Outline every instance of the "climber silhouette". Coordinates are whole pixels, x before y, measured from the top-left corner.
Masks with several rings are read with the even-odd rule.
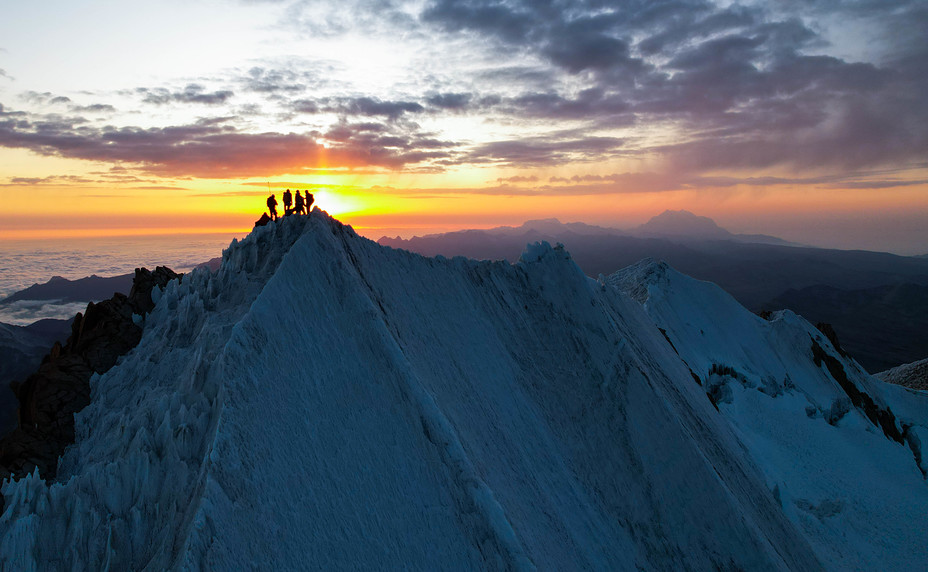
[[[301,195],[300,190],[297,190],[295,198],[295,205],[294,212],[297,214],[305,214],[305,208],[304,197]]]
[[[291,204],[292,206],[292,195],[290,190],[286,189],[283,194],[283,202],[285,209],[285,216],[292,214]]]
[[[312,207],[314,200],[314,195],[307,190],[305,194],[305,201],[306,213],[310,215]]]
[[[277,220],[278,216],[276,209],[278,203],[276,199],[274,194],[271,194],[267,199],[267,204],[271,220]]]

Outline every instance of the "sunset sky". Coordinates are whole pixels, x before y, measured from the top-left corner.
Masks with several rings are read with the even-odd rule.
[[[319,206],[372,238],[511,224],[547,217],[618,227],[637,225],[666,209],[688,209],[736,232],[762,232],[813,245],[922,254],[928,252],[928,2],[899,0],[728,2],[674,1],[374,0],[166,0],[159,2],[38,0],[5,3],[0,29],[0,239],[97,234],[248,230],[263,210],[267,190],[312,189]]]

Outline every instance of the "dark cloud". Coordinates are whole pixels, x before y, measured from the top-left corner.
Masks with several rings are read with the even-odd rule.
[[[183,90],[173,91],[163,88],[140,88],[136,91],[142,95],[144,102],[159,105],[171,103],[193,103],[209,105],[216,105],[224,103],[235,94],[229,90],[220,90],[212,92],[206,92],[205,87],[199,84],[193,83],[187,85]]]
[[[532,118],[594,120],[601,127],[631,124],[635,121],[630,103],[620,93],[608,92],[601,88],[595,87],[583,90],[569,98],[553,92],[537,93],[528,93],[501,101],[499,108],[512,115]]]
[[[406,113],[418,113],[424,111],[424,107],[419,102],[405,101],[384,101],[378,98],[370,97],[350,97],[348,98],[335,98],[322,100],[322,110],[342,115],[357,116],[380,116],[395,119]]]
[[[536,18],[532,10],[502,1],[497,0],[479,1],[437,0],[429,3],[420,15],[422,21],[436,25],[448,32],[475,31],[490,36],[499,38],[507,43],[518,43],[528,39],[536,24]]]
[[[612,137],[571,137],[556,134],[542,137],[496,141],[478,145],[461,155],[456,161],[476,164],[487,163],[514,166],[549,166],[570,163],[604,159],[618,155],[624,144],[624,140]]]
[[[879,189],[900,187],[922,185],[928,185],[928,180],[923,179],[921,180],[907,180],[903,181],[899,180],[867,181],[861,181],[837,183],[831,185],[837,188],[862,189]]]
[[[659,192],[676,190],[718,188],[727,188],[739,186],[754,187],[796,186],[809,187],[819,186],[831,188],[852,189],[877,189],[928,184],[928,180],[901,180],[881,177],[888,173],[862,171],[858,172],[851,171],[846,173],[807,177],[777,177],[771,176],[755,177],[707,176],[647,172],[639,173],[587,174],[568,177],[553,176],[547,181],[551,184],[544,187],[546,192],[557,193],[557,188],[564,186],[572,187],[571,193],[577,193],[581,188],[595,189],[600,193],[612,188],[614,192]]]
[[[546,47],[544,52],[554,63],[563,67],[574,74],[587,69],[609,69],[620,65],[624,65],[630,68],[644,69],[642,62],[630,56],[628,44],[624,41],[607,35],[596,34],[594,35],[578,35],[574,38],[570,37],[560,38],[554,43]]]
[[[306,62],[295,62],[282,67],[271,67],[255,66],[249,69],[240,80],[243,87],[246,91],[269,94],[294,94],[303,92],[311,88],[317,88],[325,84],[322,73],[311,68],[306,69],[310,64]]]
[[[319,112],[320,108],[316,101],[309,99],[302,99],[291,102],[290,109],[295,112],[301,113],[314,114]]]
[[[281,29],[296,30],[301,36],[318,37],[333,37],[351,33],[369,36],[379,36],[395,39],[400,33],[407,39],[416,33],[417,25],[415,18],[409,11],[408,3],[404,0],[344,0],[334,3],[327,0],[291,0],[280,23]]]
[[[8,74],[4,69],[0,68],[0,77],[3,77],[11,80],[14,79],[10,76]]]
[[[424,133],[419,133],[415,125],[341,124],[326,133],[248,133],[239,131],[224,118],[211,118],[187,125],[160,128],[116,127],[89,127],[82,118],[64,118],[57,116],[29,116],[0,109],[0,146],[28,149],[39,154],[131,165],[147,173],[161,176],[230,177],[262,176],[297,172],[322,165],[333,168],[352,168],[373,166],[395,169],[438,158],[449,158],[453,143],[440,141]],[[323,137],[330,143],[328,147],[318,142]]]
[[[420,16],[422,22],[435,26],[444,32],[478,34],[496,43],[502,53],[511,54],[513,49],[535,53],[572,74],[587,70],[603,71],[617,68],[637,72],[646,68],[642,61],[630,53],[630,36],[621,26],[627,15],[617,10],[603,10],[604,6],[596,0],[565,3],[524,0],[507,1],[493,0],[433,0],[427,4]]]
[[[111,113],[117,110],[114,106],[107,104],[90,104],[92,105],[80,106],[71,106],[70,111],[74,113]]]
[[[487,82],[498,85],[516,85],[524,89],[546,89],[557,82],[557,74],[552,70],[546,67],[506,66],[478,71],[474,76],[476,80]]]
[[[653,17],[640,25],[650,32],[636,45],[645,56],[678,52],[683,47],[696,41],[701,41],[720,33],[742,30],[756,23],[757,14],[750,9],[736,4],[723,9],[717,9],[706,4],[680,3],[675,11],[665,3],[666,15]]]
[[[403,156],[403,163],[419,163],[431,160],[450,160],[457,144],[450,141],[442,141],[426,133],[419,132],[416,125],[401,125],[394,123],[387,124],[371,122],[350,123],[342,120],[324,133],[324,138],[346,148],[361,150],[373,157]],[[378,164],[375,160],[371,164]]]
[[[792,179],[713,179],[699,175],[726,169],[794,168],[819,171],[908,164],[928,155],[928,41],[928,4],[913,0],[822,0],[718,5],[707,0],[426,0],[423,6],[398,0],[351,0],[336,7],[316,0],[287,1],[287,24],[324,37],[349,32],[436,42],[437,55],[450,44],[476,51],[466,68],[432,71],[403,83],[403,93],[325,93],[326,63],[284,59],[236,71],[221,86],[229,86],[297,124],[308,115],[333,114],[338,123],[304,134],[252,134],[226,120],[160,129],[94,128],[74,117],[1,115],[4,143],[65,156],[88,156],[143,165],[151,171],[163,168],[191,174],[219,171],[218,166],[205,167],[214,155],[243,161],[238,145],[267,143],[290,166],[298,160],[284,145],[300,149],[311,159],[325,152],[352,168],[421,169],[468,163],[525,166],[548,166],[637,154],[661,157],[669,178],[638,181],[622,176],[549,181],[553,186],[680,185],[776,185]],[[495,141],[470,144],[452,142],[439,133],[425,133],[415,123],[468,114],[491,125],[493,134],[512,130]],[[194,82],[181,89],[140,89],[134,96],[154,104],[227,104],[234,96],[232,89],[212,90]],[[868,61],[853,61],[827,41],[844,37],[827,32],[831,22],[849,20],[870,26],[880,41],[867,46]],[[36,104],[72,103],[50,93],[26,93],[23,98]],[[632,125],[650,128],[637,139],[615,135]],[[113,108],[71,105],[71,113],[113,112]],[[260,116],[261,106],[235,107],[237,116]],[[188,148],[195,157],[188,168],[175,155]],[[330,149],[318,148],[317,138],[332,144]],[[519,132],[548,133],[520,138]],[[253,163],[276,164],[268,157]],[[891,184],[860,180],[854,184]]]
[[[527,176],[523,176],[514,176],[502,178],[499,178],[495,181],[501,185],[505,183],[515,184],[528,183],[533,183],[538,182],[539,178],[535,175]]]
[[[53,185],[68,184],[88,184],[98,182],[86,177],[71,175],[54,175],[40,178],[34,177],[14,177],[9,179],[9,184],[15,186]]]
[[[71,99],[65,96],[57,96],[49,92],[42,92],[28,91],[20,94],[19,98],[31,104],[46,105],[66,104],[71,102]]]
[[[236,114],[242,116],[246,117],[261,116],[264,114],[262,109],[260,105],[256,104],[247,104],[236,107]]]
[[[425,111],[425,107],[420,103],[413,101],[396,101],[384,100],[374,97],[326,97],[317,99],[305,98],[295,100],[287,104],[291,112],[312,114],[321,113],[330,113],[345,117],[383,117],[393,121],[407,114],[415,114]]]
[[[460,110],[468,108],[471,103],[475,98],[473,93],[435,93],[427,96],[425,101],[429,106],[446,110]]]
[[[537,120],[577,120],[599,127],[654,123],[672,125],[680,134],[681,142],[652,149],[665,157],[670,168],[686,171],[790,165],[795,168],[849,167],[909,162],[928,152],[928,48],[923,31],[928,28],[928,5],[911,0],[803,2],[719,6],[704,0],[633,0],[612,4],[594,0],[559,2],[524,0],[430,0],[419,20],[447,34],[477,35],[486,41],[487,50],[502,58],[514,54],[531,54],[547,62],[549,67],[487,70],[474,77],[498,85],[531,81],[525,74],[535,74],[537,81],[520,96],[502,97],[494,113]],[[853,17],[867,23],[884,40],[871,51],[885,50],[870,63],[849,61],[828,54],[831,47],[822,33],[825,19]],[[505,150],[501,155],[518,157],[534,146],[546,158],[545,145],[515,141],[483,148]],[[556,71],[581,77],[580,85],[559,80]]]

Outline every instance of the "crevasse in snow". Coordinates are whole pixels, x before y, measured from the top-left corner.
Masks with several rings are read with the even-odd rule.
[[[925,442],[924,394],[886,388],[839,354],[803,320],[786,313],[770,324],[753,317],[722,292],[650,263],[598,282],[584,276],[563,248],[535,244],[517,264],[426,257],[376,245],[316,209],[311,217],[290,217],[260,228],[225,251],[218,273],[198,270],[166,288],[146,321],[142,342],[106,374],[92,379],[93,401],[77,418],[77,440],[61,460],[58,482],[48,486],[37,476],[3,484],[6,507],[0,519],[0,557],[5,568],[226,569],[250,566],[273,568],[545,568],[840,569],[881,559],[898,567],[925,561],[924,547],[907,544],[925,527],[927,490],[911,443]],[[811,339],[842,364],[850,380],[892,412],[909,438],[905,445],[890,440],[852,407],[842,414],[840,385],[812,359]]]

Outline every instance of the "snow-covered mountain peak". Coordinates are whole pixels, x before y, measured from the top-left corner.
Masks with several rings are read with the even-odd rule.
[[[607,282],[623,291],[637,301],[643,304],[649,300],[651,287],[658,288],[670,282],[669,273],[676,272],[664,261],[651,258],[645,258],[635,264],[618,271],[607,278]]]
[[[105,374],[92,378],[92,403],[76,417],[76,443],[63,456],[55,484],[33,477],[2,485],[6,505],[0,520],[0,559],[4,568],[229,569],[248,566],[299,569],[409,568],[780,569],[914,568],[928,559],[920,534],[928,522],[928,491],[917,460],[928,440],[925,397],[871,380],[795,315],[768,322],[751,315],[720,290],[651,260],[599,283],[583,275],[564,248],[541,242],[527,247],[519,263],[432,258],[379,246],[316,209],[310,217],[285,217],[230,245],[217,272],[199,269],[166,287],[146,320],[140,344]],[[839,370],[877,409],[891,407],[904,443],[888,439],[849,397],[835,377]],[[649,292],[640,304],[613,286]]]
[[[564,247],[564,245],[559,243],[553,247],[546,241],[540,241],[527,244],[520,257],[519,261],[522,263],[531,263],[538,262],[546,258],[570,260],[570,256]]]

